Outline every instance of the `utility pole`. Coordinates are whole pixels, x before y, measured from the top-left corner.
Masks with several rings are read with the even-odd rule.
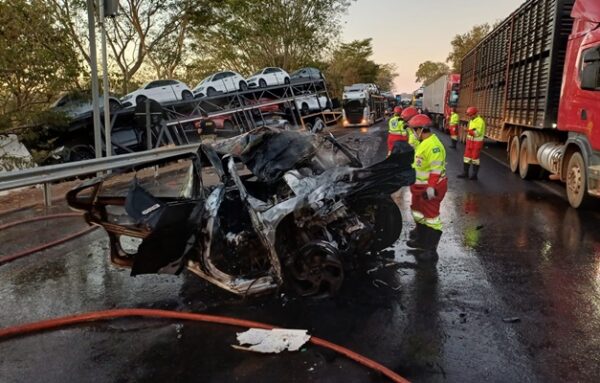
[[[101,133],[100,126],[99,93],[97,63],[97,57],[96,42],[95,27],[94,0],[87,0],[89,37],[89,51],[91,73],[92,89],[93,117],[95,157],[100,159],[102,156]]]
[[[101,30],[101,50],[102,60],[103,82],[104,127],[104,131],[106,152],[106,156],[109,157],[112,155],[112,151],[111,128],[112,130],[111,122],[109,98],[110,92],[107,67],[107,56],[105,18],[105,1],[99,0],[99,14]]]

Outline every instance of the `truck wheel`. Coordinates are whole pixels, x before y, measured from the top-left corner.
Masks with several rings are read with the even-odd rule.
[[[509,148],[509,160],[510,168],[513,173],[517,173],[519,170],[519,165],[520,145],[520,141],[518,136],[514,136],[511,140]]]
[[[532,178],[533,169],[533,165],[529,165],[528,141],[528,137],[524,137],[520,144],[519,163],[519,174],[522,180],[526,180]]]
[[[569,160],[566,178],[566,185],[568,201],[572,207],[577,208],[584,204],[589,197],[587,195],[587,174],[583,157],[579,152],[575,152]]]

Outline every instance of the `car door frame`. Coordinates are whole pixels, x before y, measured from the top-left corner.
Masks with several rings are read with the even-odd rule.
[[[165,80],[170,82],[171,95],[174,96],[174,101],[182,100],[182,96],[181,95],[184,89],[182,87],[182,83],[176,80]]]

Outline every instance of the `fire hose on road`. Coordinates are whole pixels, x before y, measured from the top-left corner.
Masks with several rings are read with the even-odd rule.
[[[23,336],[83,324],[114,319],[138,317],[183,320],[219,324],[238,327],[269,329],[278,328],[264,323],[229,317],[204,314],[163,310],[134,308],[132,309],[120,309],[92,312],[57,318],[0,329],[0,341],[19,336]],[[329,349],[387,377],[393,382],[400,383],[407,383],[407,380],[386,367],[360,354],[321,338],[311,336],[309,343]],[[54,241],[31,248],[6,256],[0,257],[0,265],[25,257],[84,235],[98,228],[90,227]],[[0,226],[0,231],[13,227],[29,223],[53,219],[80,217],[80,213],[60,213],[62,214],[47,215],[11,222]]]
[[[12,254],[0,257],[0,265],[8,263],[20,258],[28,256],[47,249],[67,242],[71,240],[87,234],[99,228],[95,226],[93,227],[89,227],[74,233],[50,242],[31,248]],[[57,219],[77,217],[82,217],[81,213],[60,213],[58,214],[48,215],[35,217],[8,223],[0,226],[0,231],[25,224],[30,223],[53,219]]]
[[[20,336],[51,330],[55,330],[75,325],[122,318],[139,317],[169,319],[184,320],[249,328],[272,329],[277,327],[263,323],[222,316],[152,309],[117,309],[93,312],[63,317],[0,329],[0,341],[13,337]],[[318,337],[311,336],[309,342],[336,352],[362,365],[382,374],[395,383],[407,383],[408,381],[388,368],[368,358],[343,347]]]

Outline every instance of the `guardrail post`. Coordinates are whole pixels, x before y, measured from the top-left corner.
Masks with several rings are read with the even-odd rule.
[[[43,186],[43,192],[44,204],[46,207],[50,207],[52,204],[51,186],[52,185],[48,183],[44,183]]]

